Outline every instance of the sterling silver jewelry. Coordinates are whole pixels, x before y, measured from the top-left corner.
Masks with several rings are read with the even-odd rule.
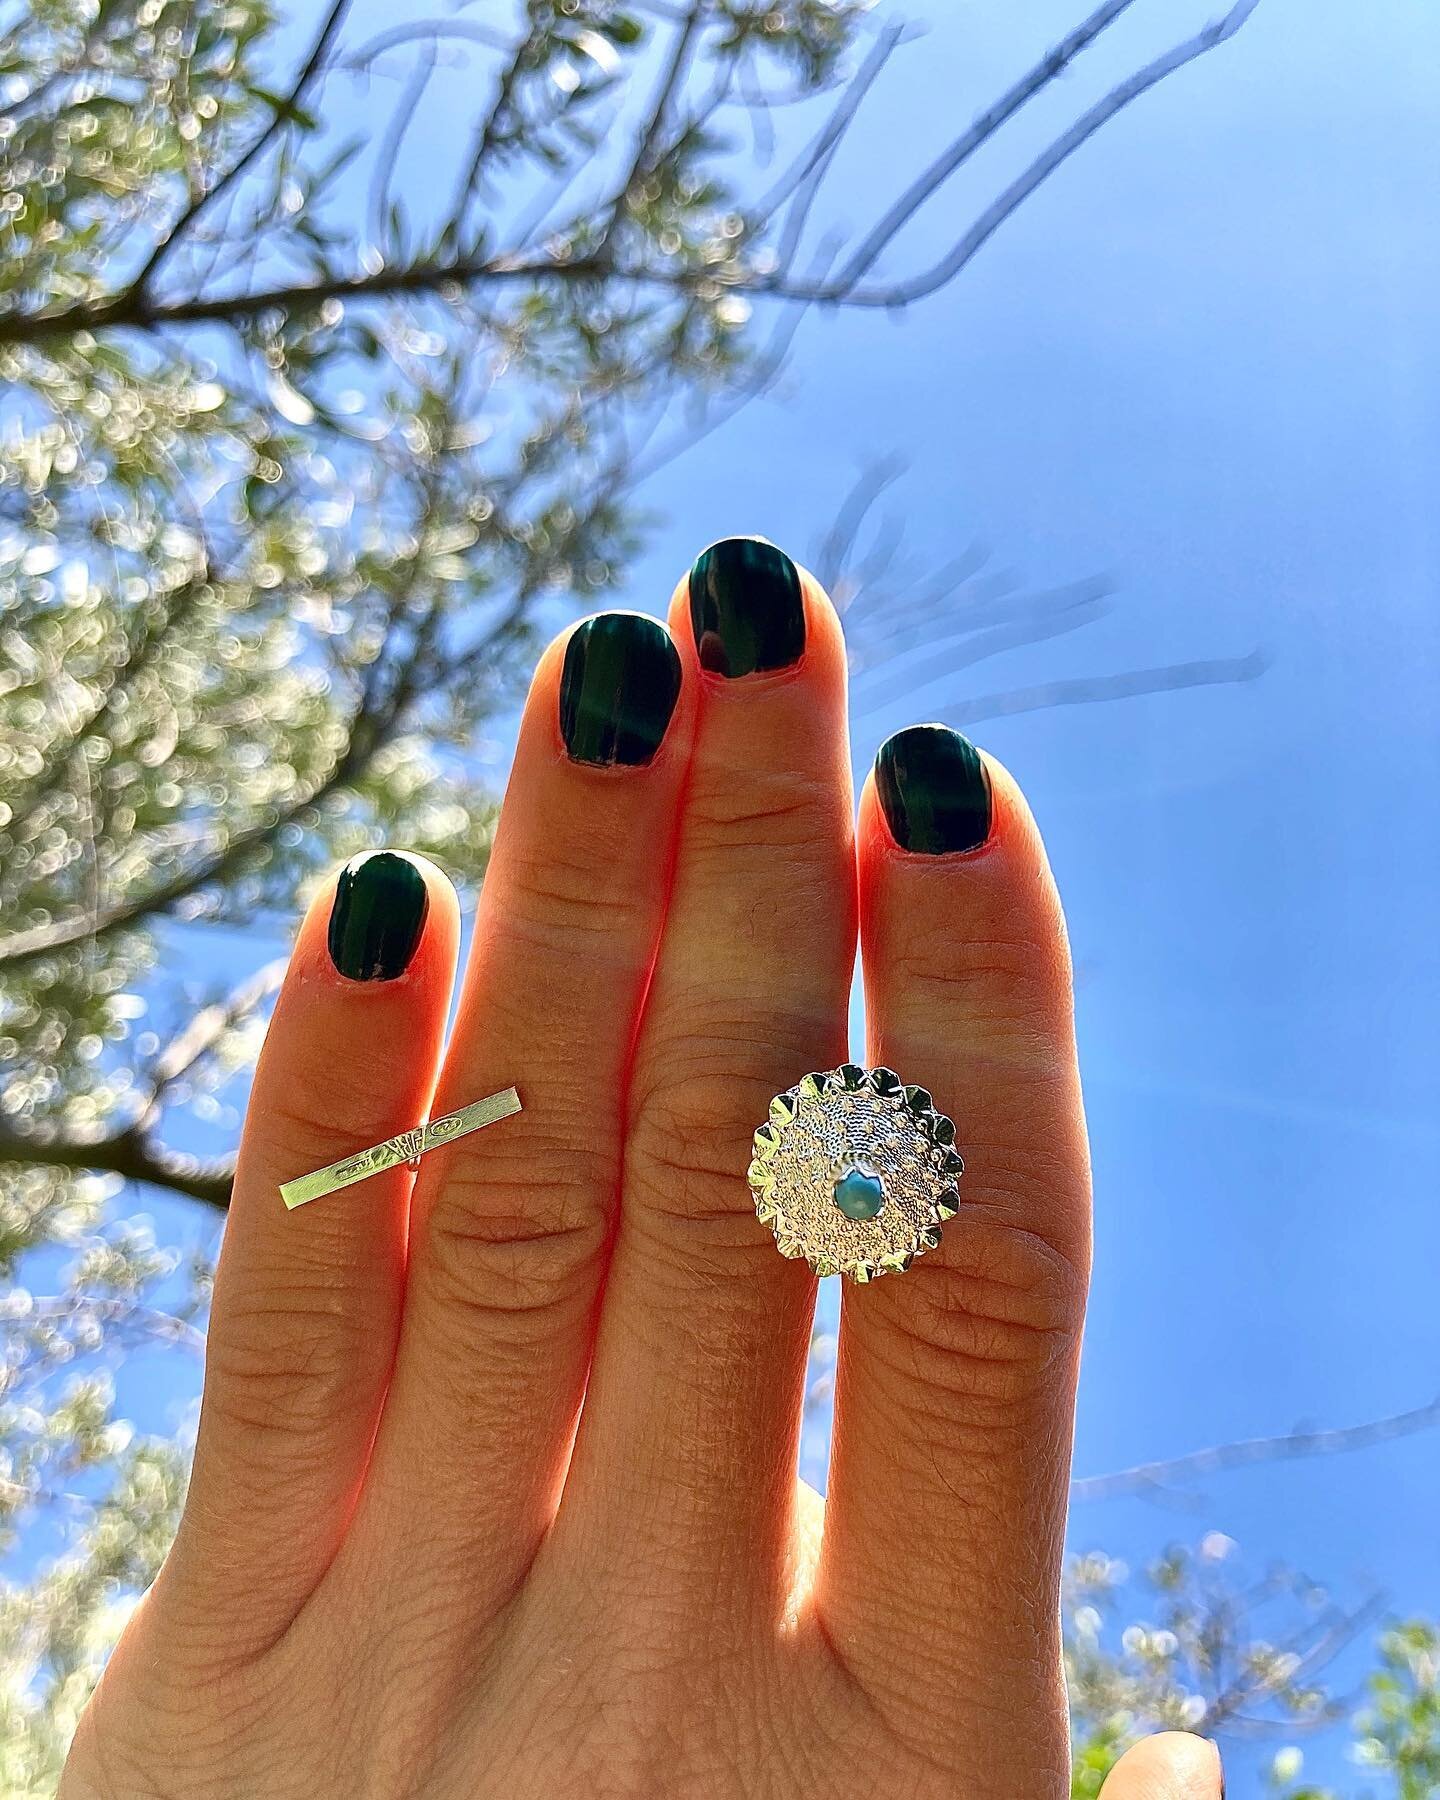
[[[292,1209],[402,1163],[415,1170],[424,1153],[522,1110],[517,1090],[512,1086],[424,1125],[416,1127],[326,1167],[282,1184],[279,1191],[286,1207]]]
[[[848,1062],[837,1069],[809,1074],[771,1101],[768,1120],[756,1129],[748,1178],[758,1217],[771,1228],[782,1255],[807,1261],[817,1275],[845,1274],[859,1283],[909,1268],[915,1257],[939,1246],[942,1226],[959,1211],[958,1179],[965,1165],[955,1146],[955,1124],[935,1108],[928,1090],[904,1084],[890,1068],[866,1069]]]

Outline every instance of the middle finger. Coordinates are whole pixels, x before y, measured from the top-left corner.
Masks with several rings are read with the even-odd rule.
[[[672,629],[701,691],[672,895],[635,1059],[620,1220],[581,1427],[551,1550],[605,1571],[615,1593],[638,1593],[664,1617],[744,1619],[749,1605],[776,1616],[786,1602],[803,1382],[815,1285],[805,1262],[784,1260],[754,1211],[745,1177],[752,1133],[773,1095],[809,1071],[843,1061],[857,924],[851,790],[845,727],[845,656],[837,615],[817,585],[763,540],[730,539],[704,553],[672,607]]]

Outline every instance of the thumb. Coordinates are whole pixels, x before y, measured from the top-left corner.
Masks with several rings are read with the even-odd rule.
[[[1213,1742],[1188,1733],[1172,1732],[1152,1736],[1133,1746],[1119,1761],[1104,1784],[1102,1800],[1224,1800],[1224,1779],[1219,1750]]]

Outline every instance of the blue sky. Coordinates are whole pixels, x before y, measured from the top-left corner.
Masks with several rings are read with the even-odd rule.
[[[1018,716],[975,728],[1024,783],[1047,836],[1071,922],[1097,1183],[1098,1255],[1075,1461],[1081,1475],[1306,1423],[1343,1424],[1422,1404],[1439,1388],[1436,991],[1437,723],[1440,419],[1440,245],[1433,194],[1433,70],[1440,65],[1440,15],[1409,0],[1264,0],[1240,36],[1125,112],[1029,202],[951,288],[901,317],[839,313],[806,322],[786,382],[649,485],[660,525],[622,603],[656,609],[700,545],[730,532],[760,531],[804,558],[860,470],[893,451],[909,463],[891,498],[908,560],[937,567],[977,536],[1037,587],[1103,574],[1117,593],[1106,619],[854,721],[857,771],[889,730],[996,688],[1264,649],[1268,669],[1253,683]],[[1440,1436],[1418,1436],[1352,1456],[1207,1477],[1193,1512],[1127,1500],[1080,1508],[1072,1538],[1138,1559],[1173,1539],[1224,1530],[1257,1568],[1282,1556],[1354,1598],[1383,1587],[1398,1608],[1440,1612],[1435,1495]],[[829,218],[862,228],[923,159],[1078,18],[1075,0],[996,9],[923,0],[907,10],[929,30],[894,60],[829,184]],[[888,266],[918,267],[1056,130],[1109,84],[1210,16],[1203,2],[1145,2],[904,235]],[[136,1398],[147,1414],[194,1379],[174,1368]],[[1345,1775],[1331,1750],[1316,1746],[1306,1770]]]

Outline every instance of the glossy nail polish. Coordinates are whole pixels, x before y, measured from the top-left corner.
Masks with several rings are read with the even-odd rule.
[[[567,642],[559,693],[560,727],[567,751],[574,761],[601,766],[646,764],[654,757],[665,734],[680,691],[681,667],[678,654],[666,629],[655,620],[639,614],[616,612],[598,615],[578,626]]]
[[[402,974],[412,959],[423,932],[428,906],[428,889],[417,866],[405,858],[386,850],[357,856],[344,867],[338,879],[329,923],[328,944],[331,959],[340,974],[357,981],[390,980]]]
[[[694,635],[702,668],[729,678],[785,667],[797,661],[805,646],[805,623],[802,587],[797,567],[781,550],[763,539],[738,537],[721,540],[705,550],[694,563],[689,578],[689,597]]]
[[[988,839],[992,820],[991,790],[984,763],[974,745],[960,733],[942,725],[930,724],[906,728],[887,739],[877,755],[875,769],[877,791],[891,834],[902,849],[923,854],[943,854],[977,849]]]

